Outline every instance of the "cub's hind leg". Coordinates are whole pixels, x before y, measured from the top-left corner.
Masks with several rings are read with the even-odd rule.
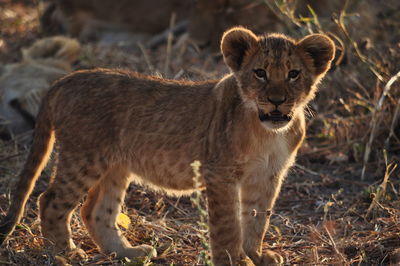
[[[39,200],[40,210],[41,228],[42,234],[46,240],[55,245],[56,251],[60,251],[64,250],[69,251],[76,248],[71,238],[70,222],[73,210],[75,209],[79,202],[92,186],[97,183],[101,177],[102,173],[101,169],[97,169],[94,164],[88,164],[85,158],[62,158],[61,156],[59,161],[56,165],[56,169],[55,178],[46,191],[41,195]]]
[[[90,190],[88,196],[81,209],[81,216],[91,236],[102,252],[107,253],[116,252],[118,257],[122,258],[125,257],[131,258],[150,255],[156,256],[155,250],[151,246],[145,245],[136,246],[132,247],[126,238],[123,236],[116,223],[117,217],[121,210],[121,205],[124,199],[126,190],[129,184],[129,173],[124,169],[115,167],[109,170],[104,178],[94,187]]]

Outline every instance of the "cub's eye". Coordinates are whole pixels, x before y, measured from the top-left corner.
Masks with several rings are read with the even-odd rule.
[[[288,72],[288,79],[290,80],[294,80],[298,78],[300,73],[300,71],[298,70],[292,70]]]
[[[261,80],[266,80],[267,76],[266,71],[262,69],[257,69],[253,70],[255,74],[256,78],[260,79]]]

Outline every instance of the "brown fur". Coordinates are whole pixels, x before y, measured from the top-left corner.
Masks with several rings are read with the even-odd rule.
[[[55,135],[58,158],[57,170],[48,189],[40,198],[40,211],[42,234],[60,249],[74,249],[69,224],[71,213],[86,193],[88,196],[81,210],[81,214],[91,236],[104,253],[116,251],[119,257],[136,257],[151,251],[150,246],[131,247],[116,226],[116,219],[127,186],[131,180],[164,190],[171,194],[189,194],[194,188],[190,163],[196,160],[201,161],[202,183],[207,189],[212,258],[215,265],[266,265],[282,263],[282,257],[273,251],[261,251],[263,237],[268,227],[270,212],[278,195],[283,178],[294,160],[305,133],[304,108],[315,92],[315,85],[327,71],[334,54],[333,42],[325,35],[311,35],[297,42],[282,35],[257,36],[243,28],[234,28],[224,34],[221,47],[225,62],[234,72],[217,81],[193,82],[168,80],[150,77],[127,71],[101,69],[75,72],[57,82],[46,97],[39,114],[34,144],[18,184],[9,213],[0,230],[6,237],[20,218],[23,207],[37,177],[45,164]],[[289,121],[272,121],[263,119],[275,109],[292,119]],[[261,80],[255,76],[254,69],[264,69],[268,79]],[[288,80],[288,72],[294,69],[302,71],[296,80]],[[283,97],[287,100],[279,105],[270,103],[268,99]],[[251,215],[255,209],[257,216]]]

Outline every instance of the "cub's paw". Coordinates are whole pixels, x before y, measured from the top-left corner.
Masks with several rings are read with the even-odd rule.
[[[236,264],[239,266],[255,266],[255,265],[252,260],[248,257],[247,256],[243,258]]]
[[[244,254],[241,254],[240,256],[232,258],[231,256],[223,256],[218,258],[214,258],[213,260],[213,264],[217,266],[223,265],[224,266],[256,266],[253,261],[249,257]]]
[[[88,257],[85,251],[79,248],[75,248],[77,247],[74,248],[70,250],[65,252],[66,257],[70,260],[72,261],[76,261],[87,260],[88,258]]]
[[[140,249],[144,254],[143,256],[146,256],[150,258],[153,258],[157,256],[157,252],[155,248],[149,245],[148,245],[142,244],[144,245],[135,246],[134,248]]]
[[[144,245],[140,245],[132,247],[127,248],[120,252],[117,252],[117,257],[122,258],[126,257],[128,258],[143,257],[147,257],[152,258],[157,256],[157,253],[154,247],[148,245],[142,244]]]
[[[270,250],[266,250],[261,257],[261,260],[259,265],[261,266],[274,265],[283,265],[283,263],[284,261],[282,256],[275,252]]]

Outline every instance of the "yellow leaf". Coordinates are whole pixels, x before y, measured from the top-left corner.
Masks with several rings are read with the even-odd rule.
[[[117,217],[117,224],[122,227],[126,229],[128,229],[130,224],[131,224],[131,222],[130,218],[126,215],[122,213],[119,213]]]

